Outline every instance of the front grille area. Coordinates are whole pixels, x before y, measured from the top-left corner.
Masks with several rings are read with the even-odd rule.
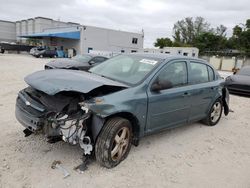
[[[17,106],[25,111],[29,112],[29,114],[33,115],[31,116],[39,117],[44,115],[44,113],[39,111],[28,105],[26,105],[24,101],[19,97],[18,97],[16,101],[16,104]]]
[[[33,96],[32,98],[29,92],[31,92],[31,88],[27,88],[19,92],[16,102],[17,105],[21,108],[35,116],[40,116],[44,114],[46,110],[46,109],[40,102],[36,97],[34,90],[33,92]]]
[[[25,127],[33,132],[40,130],[44,124],[45,120],[45,117],[47,112],[45,108],[42,104],[30,97],[26,91],[27,88],[21,91],[20,91],[16,100],[16,108],[15,112],[17,120]]]

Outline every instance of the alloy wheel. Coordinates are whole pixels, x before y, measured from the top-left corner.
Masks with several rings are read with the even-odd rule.
[[[111,157],[113,161],[117,161],[121,159],[126,152],[129,145],[130,133],[130,131],[128,127],[122,127],[117,133],[114,139],[112,148],[111,153]]]
[[[222,108],[221,103],[220,102],[216,102],[213,106],[213,109],[210,116],[212,122],[215,123],[220,117],[221,112]]]

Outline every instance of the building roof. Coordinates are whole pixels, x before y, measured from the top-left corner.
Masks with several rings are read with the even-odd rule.
[[[0,22],[1,22],[14,23],[16,22],[4,20],[0,20]]]
[[[18,37],[27,38],[36,38],[49,37],[62,38],[71,39],[80,40],[80,31],[78,30],[60,30],[60,28],[57,29],[59,30],[53,30],[49,31],[49,30],[44,32],[31,34],[26,35],[22,35]]]

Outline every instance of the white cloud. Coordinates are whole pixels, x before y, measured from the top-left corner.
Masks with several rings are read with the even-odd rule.
[[[5,20],[10,20],[14,21],[38,16],[49,17],[55,19],[59,18],[63,21],[68,21],[75,22],[87,25],[91,25],[135,32],[140,32],[143,28],[145,32],[145,47],[152,47],[154,42],[157,37],[172,37],[172,29],[175,22],[186,17],[202,16],[214,27],[222,24],[228,27],[228,32],[230,35],[232,27],[239,23],[244,23],[250,16],[250,0],[244,0],[233,1],[223,0],[212,0],[208,1],[194,0],[185,1],[185,0],[104,0],[52,0],[37,1],[31,0],[20,1],[16,0],[7,0],[9,1],[0,0],[0,4],[5,6],[0,6],[0,19]]]

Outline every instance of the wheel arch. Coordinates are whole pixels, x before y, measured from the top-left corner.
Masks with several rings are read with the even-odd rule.
[[[135,144],[133,145],[138,146],[139,144],[140,126],[139,121],[135,115],[129,112],[119,112],[112,114],[103,118],[99,117],[93,117],[99,119],[99,121],[93,121],[93,127],[98,126],[97,123],[100,125],[99,123],[101,123],[101,127],[99,129],[95,129],[94,138],[94,140],[96,140],[103,128],[103,127],[108,120],[115,117],[120,117],[129,120],[132,126],[133,141],[132,144]],[[93,133],[93,128],[92,131]]]

